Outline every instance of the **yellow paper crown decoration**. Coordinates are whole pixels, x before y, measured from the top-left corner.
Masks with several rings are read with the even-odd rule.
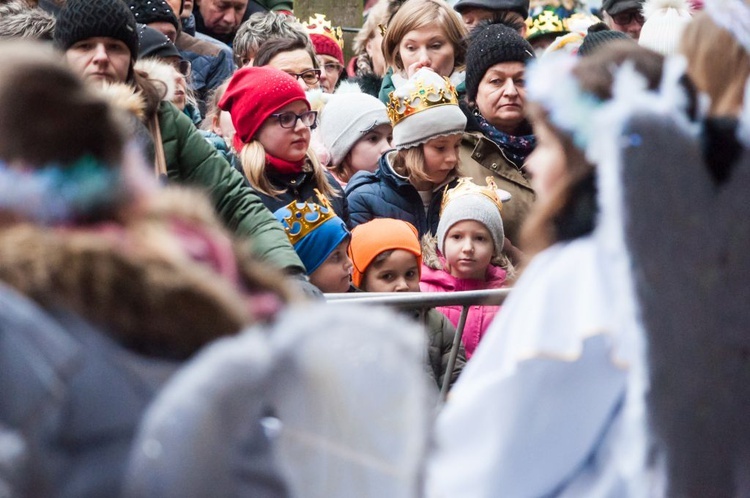
[[[325,36],[336,42],[343,51],[344,47],[344,42],[342,28],[339,26],[332,26],[331,22],[327,20],[325,14],[316,14],[308,19],[306,26],[309,34],[316,34]]]
[[[401,88],[395,90],[389,94],[389,101],[387,105],[387,112],[392,125],[394,126],[407,117],[430,108],[445,105],[458,105],[458,96],[454,86],[449,79],[430,72],[437,78],[442,79],[443,84],[438,84],[434,81],[430,82],[420,78],[412,82],[411,80]]]
[[[481,195],[485,197],[495,204],[500,212],[502,212],[502,199],[499,194],[498,188],[492,177],[486,177],[486,186],[481,186],[474,183],[470,177],[463,177],[458,180],[457,185],[449,190],[447,186],[441,204],[440,214],[452,200],[468,195]]]
[[[285,207],[289,212],[284,214],[282,223],[287,236],[291,244],[294,245],[325,222],[336,216],[335,212],[326,196],[316,189],[315,190],[318,199],[318,203],[294,201]]]
[[[565,19],[561,18],[558,13],[550,8],[546,8],[542,12],[537,15],[526,19],[527,30],[526,39],[531,40],[546,34],[563,34],[569,31]]]

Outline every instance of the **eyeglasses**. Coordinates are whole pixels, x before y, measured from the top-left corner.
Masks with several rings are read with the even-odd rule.
[[[298,81],[301,77],[307,85],[313,85],[319,82],[321,73],[321,69],[309,69],[299,73],[287,72],[288,75],[294,76]]]
[[[325,70],[327,74],[331,74],[331,75],[340,73],[343,68],[344,67],[340,64],[336,62],[326,62],[328,63],[323,63],[321,64]]]
[[[192,66],[190,61],[182,59],[172,62],[172,66],[182,75],[187,78],[191,75],[192,71]]]
[[[638,9],[624,12],[618,14],[610,15],[614,23],[620,26],[625,26],[631,24],[635,20],[639,25],[643,25],[645,23],[645,19],[643,15]]]
[[[293,112],[289,111],[287,112],[270,114],[271,116],[278,119],[279,125],[283,128],[295,128],[297,120],[301,120],[302,124],[312,129],[316,128],[317,122],[317,111],[307,111],[298,115]]]

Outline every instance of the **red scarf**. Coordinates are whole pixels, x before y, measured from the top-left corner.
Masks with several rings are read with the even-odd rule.
[[[302,168],[305,163],[304,159],[297,162],[291,162],[269,155],[267,152],[265,156],[266,160],[266,167],[280,174],[298,174],[302,172]]]

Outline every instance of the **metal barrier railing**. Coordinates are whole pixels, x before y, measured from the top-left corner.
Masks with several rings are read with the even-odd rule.
[[[461,340],[467,317],[471,306],[484,305],[498,306],[502,304],[512,289],[505,288],[488,290],[452,292],[411,293],[358,293],[326,294],[325,296],[329,304],[336,305],[356,303],[387,306],[402,310],[419,310],[421,322],[425,323],[426,310],[440,306],[462,306],[462,310],[453,340],[449,359],[441,388],[441,400],[446,399],[457,356],[460,348]]]

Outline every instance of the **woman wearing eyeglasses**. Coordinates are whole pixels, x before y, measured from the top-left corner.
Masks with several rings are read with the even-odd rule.
[[[278,38],[266,41],[259,48],[253,63],[254,67],[270,66],[282,71],[295,78],[304,91],[312,90],[327,86],[327,80],[326,73],[320,68],[318,60],[313,48],[310,44],[296,38]]]
[[[221,109],[230,113],[236,131],[233,145],[238,155],[242,169],[252,188],[256,190],[265,205],[273,212],[295,200],[304,202],[316,198],[316,190],[325,195],[330,201],[337,215],[347,223],[349,217],[348,208],[343,192],[336,181],[323,167],[309,148],[312,128],[317,125],[317,112],[311,110],[304,92],[293,76],[274,68],[265,66],[240,69],[234,74],[224,95],[219,103]]]

